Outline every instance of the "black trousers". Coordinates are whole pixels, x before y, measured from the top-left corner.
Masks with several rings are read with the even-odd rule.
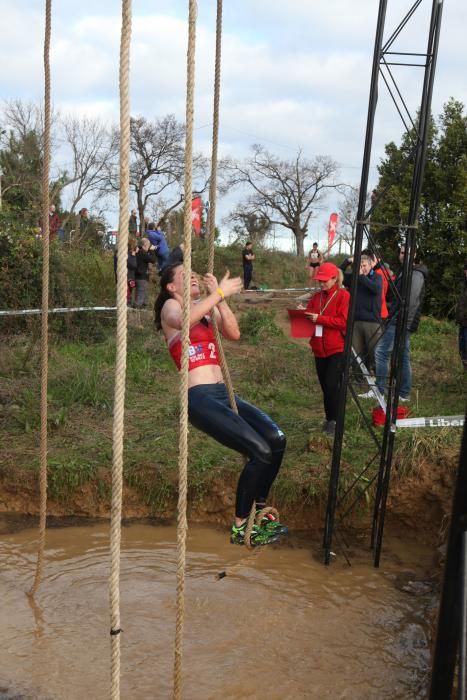
[[[325,414],[328,421],[337,420],[337,413],[343,363],[343,353],[337,353],[325,358],[315,357],[316,370],[323,394]]]
[[[245,265],[245,263],[243,267],[244,277],[244,289],[246,290],[248,289],[252,279],[253,266],[251,265]]]
[[[281,465],[286,443],[285,435],[269,416],[253,405],[235,396],[238,414],[231,409],[227,390],[225,384],[208,384],[191,387],[188,392],[188,410],[190,423],[225,446],[247,456],[247,461],[239,478],[236,497],[235,515],[242,519],[249,515],[253,502],[264,503]]]

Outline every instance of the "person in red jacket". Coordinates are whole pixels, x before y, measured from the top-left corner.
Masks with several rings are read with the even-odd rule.
[[[339,269],[332,263],[328,262],[321,264],[315,276],[315,280],[319,282],[320,290],[313,295],[308,302],[305,312],[313,324],[310,345],[315,358],[316,370],[323,394],[326,419],[323,425],[323,431],[330,435],[334,435],[337,416],[339,391],[342,374],[345,335],[347,322],[350,293],[339,285]]]

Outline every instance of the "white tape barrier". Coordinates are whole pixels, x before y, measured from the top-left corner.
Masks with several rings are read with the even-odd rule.
[[[66,313],[88,311],[94,311],[98,312],[103,311],[116,311],[117,306],[109,307],[101,307],[83,307],[65,308],[67,307],[49,309],[48,314],[59,313]],[[10,316],[33,315],[38,315],[42,313],[41,309],[29,309],[25,310],[0,310],[0,316]]]
[[[396,427],[399,428],[431,427],[437,428],[454,427],[463,427],[465,420],[463,416],[438,416],[436,417],[431,417],[425,418],[421,417],[415,418],[398,419],[396,422]]]

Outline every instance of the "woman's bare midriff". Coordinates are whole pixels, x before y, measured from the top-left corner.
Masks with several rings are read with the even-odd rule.
[[[206,365],[194,369],[188,372],[188,387],[191,388],[198,385],[205,384],[223,383],[224,381],[221,369],[219,365]]]

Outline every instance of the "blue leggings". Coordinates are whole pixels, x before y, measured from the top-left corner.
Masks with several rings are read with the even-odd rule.
[[[248,516],[254,502],[264,504],[281,465],[286,443],[285,435],[270,417],[254,406],[235,396],[238,413],[231,409],[227,390],[224,383],[198,385],[188,390],[188,416],[191,424],[223,445],[245,455],[248,459],[238,480],[235,510],[236,517],[244,518]]]

